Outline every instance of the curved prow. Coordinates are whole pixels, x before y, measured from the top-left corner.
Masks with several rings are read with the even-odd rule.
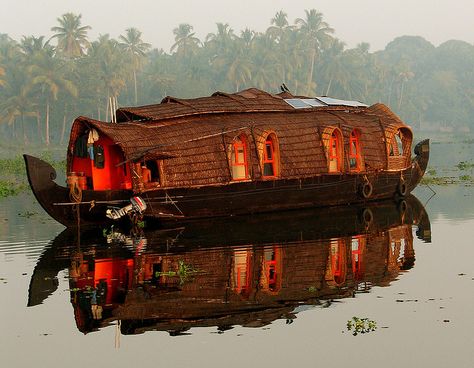
[[[27,175],[30,186],[35,197],[39,203],[48,214],[57,221],[67,226],[69,226],[71,214],[66,212],[65,209],[54,205],[57,202],[66,202],[68,199],[69,190],[65,187],[60,186],[53,181],[56,179],[56,170],[48,163],[38,158],[26,154],[23,155],[25,162]]]
[[[410,190],[417,186],[421,180],[426,170],[428,164],[429,158],[430,148],[429,143],[429,139],[425,139],[416,144],[414,150],[415,156],[412,161],[412,168],[413,172],[412,179],[410,185],[411,189]]]

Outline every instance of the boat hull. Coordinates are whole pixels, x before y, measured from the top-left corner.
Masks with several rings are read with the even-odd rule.
[[[147,209],[144,215],[147,220],[157,220],[161,223],[183,221],[206,217],[229,216],[304,208],[343,205],[358,203],[390,198],[401,198],[410,193],[419,183],[426,169],[429,158],[429,140],[424,140],[415,147],[415,157],[409,167],[398,171],[380,171],[361,173],[327,174],[309,178],[238,182],[226,185],[180,188],[163,188],[145,192],[139,195],[147,202]],[[96,191],[88,190],[82,191],[81,203],[77,205],[70,199],[69,189],[55,184],[56,172],[49,164],[37,158],[24,155],[30,186],[38,201],[50,216],[68,227],[99,225],[105,225],[110,221],[105,215],[106,209],[111,206],[124,207],[133,195],[133,191],[125,190]]]

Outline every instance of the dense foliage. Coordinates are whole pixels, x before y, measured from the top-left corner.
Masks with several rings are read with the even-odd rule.
[[[285,83],[292,93],[299,95],[328,95],[340,98],[355,99],[368,103],[383,102],[414,126],[423,128],[436,126],[473,127],[474,99],[474,46],[466,42],[453,40],[436,47],[421,37],[403,36],[391,41],[383,51],[370,52],[369,44],[363,43],[352,49],[346,48],[343,42],[333,36],[334,31],[324,20],[322,14],[315,10],[306,10],[303,17],[290,24],[284,11],[277,12],[264,34],[247,29],[237,35],[228,24],[217,23],[217,29],[203,40],[196,38],[191,24],[181,24],[173,30],[175,41],[169,53],[153,48],[143,41],[139,30],[131,28],[116,40],[105,34],[93,41],[88,39],[87,33],[90,27],[82,25],[81,16],[69,13],[58,18],[58,25],[52,27],[53,37],[48,40],[43,36],[26,36],[17,42],[5,34],[0,34],[0,126],[3,141],[24,143],[41,142],[45,144],[64,143],[73,118],[81,114],[108,121],[114,103],[123,106],[158,103],[166,94],[185,98],[212,94],[216,90],[232,92],[250,87],[256,87],[272,92],[279,92],[279,86]]]

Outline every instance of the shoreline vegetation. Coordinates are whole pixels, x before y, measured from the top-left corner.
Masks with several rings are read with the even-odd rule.
[[[24,162],[23,158],[21,154],[18,154],[11,158],[4,158],[0,159],[0,199],[20,194],[29,190],[29,186]],[[43,152],[39,154],[40,158],[50,163],[57,171],[59,173],[65,172],[66,168],[66,161],[63,159],[54,159],[51,152]]]

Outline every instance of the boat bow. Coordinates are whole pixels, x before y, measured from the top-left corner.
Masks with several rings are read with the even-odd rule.
[[[422,178],[426,170],[428,164],[429,158],[430,148],[429,143],[429,139],[425,139],[416,144],[415,149],[414,147],[414,152],[416,156],[412,159],[412,177],[410,185],[411,189],[410,190],[414,189],[418,185]]]

